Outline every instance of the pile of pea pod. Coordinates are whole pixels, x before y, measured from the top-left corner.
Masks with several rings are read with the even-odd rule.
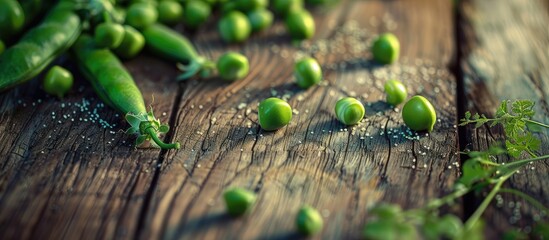
[[[331,3],[338,0],[66,0],[0,0],[0,93],[28,81],[45,72],[42,82],[44,91],[61,99],[73,86],[73,74],[61,66],[52,66],[56,59],[63,55],[73,58],[84,76],[91,84],[99,97],[108,105],[124,114],[131,128],[127,132],[137,134],[136,147],[147,141],[160,148],[179,148],[179,143],[165,143],[158,137],[169,130],[168,126],[160,123],[151,111],[147,111],[143,96],[131,76],[121,62],[135,57],[144,49],[160,57],[175,62],[182,72],[177,80],[183,80],[197,76],[208,76],[215,71],[222,80],[233,81],[245,77],[250,69],[247,57],[235,52],[228,52],[215,62],[199,55],[187,37],[169,27],[182,23],[190,31],[199,28],[209,19],[216,17],[220,38],[229,43],[242,43],[253,33],[265,30],[273,24],[275,16],[285,21],[288,33],[296,41],[310,39],[314,34],[316,24],[304,4],[317,5]]]

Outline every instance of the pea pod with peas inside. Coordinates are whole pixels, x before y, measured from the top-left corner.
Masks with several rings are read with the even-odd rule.
[[[178,77],[178,80],[184,80],[192,77],[198,74],[202,76],[207,76],[215,67],[215,63],[198,54],[190,41],[184,36],[169,28],[159,24],[154,24],[147,27],[142,30],[143,36],[145,37],[146,47],[152,52],[169,60],[180,63],[180,69],[184,71],[184,73]]]
[[[81,33],[81,22],[79,18],[71,9],[63,7],[55,7],[48,15],[40,25],[30,30],[21,38],[19,42],[7,49],[0,57],[0,91],[6,90],[12,87],[25,82],[36,76],[55,59],[71,47]]]
[[[96,47],[93,38],[88,35],[83,34],[78,40],[73,48],[80,69],[83,74],[90,82],[99,96],[105,103],[124,114],[126,120],[131,126],[127,133],[138,135],[135,145],[139,145],[146,141],[152,141],[162,149],[179,149],[179,143],[165,143],[159,139],[158,134],[165,133],[170,129],[167,125],[162,125],[154,116],[152,111],[147,112],[143,97],[132,77],[124,67],[118,58],[109,50]]]

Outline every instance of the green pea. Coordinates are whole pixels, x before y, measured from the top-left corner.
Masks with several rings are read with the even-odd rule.
[[[335,109],[336,116],[339,121],[346,125],[353,125],[359,123],[363,118],[365,113],[365,109],[362,103],[356,99],[351,97],[341,98],[336,104]]]
[[[252,192],[242,188],[233,188],[228,190],[224,194],[224,198],[226,205],[228,213],[233,216],[241,216],[245,214],[250,211],[257,199],[256,195]]]
[[[303,9],[303,0],[273,0],[273,8],[276,13],[281,15],[284,16],[291,12],[301,10]]]
[[[113,49],[118,47],[121,44],[124,37],[124,28],[122,25],[114,23],[109,23],[105,22],[98,25],[95,29],[94,40],[98,47],[101,47]]]
[[[113,6],[113,11],[111,12],[112,20],[113,22],[123,24],[126,18],[126,9],[122,7],[118,6],[114,7]]]
[[[273,131],[288,125],[292,118],[292,110],[289,104],[285,101],[278,98],[272,97],[264,100],[259,104],[258,117],[259,123],[262,128],[267,131]]]
[[[400,45],[398,40],[396,36],[390,33],[386,33],[379,36],[374,42],[372,48],[372,52],[374,59],[380,63],[385,64],[389,64],[394,62],[398,60],[399,56],[400,49]]]
[[[145,40],[143,35],[137,30],[129,25],[124,25],[124,37],[120,45],[114,51],[118,56],[125,59],[129,59],[134,57],[139,54],[145,45]]]
[[[289,33],[293,40],[303,40],[312,38],[315,32],[315,23],[313,18],[310,13],[306,10],[300,10],[298,11],[294,11],[288,14],[286,18],[286,26]]]
[[[0,54],[2,54],[5,49],[5,45],[3,41],[1,39],[0,42]]]
[[[403,83],[397,80],[390,80],[385,83],[385,84],[384,88],[387,95],[386,98],[387,103],[391,104],[391,105],[395,106],[405,101],[407,97],[407,92],[406,88]]]
[[[25,21],[25,15],[23,10],[19,2],[15,0],[2,0],[0,3],[0,39],[5,40],[18,33],[23,28]]]
[[[43,81],[43,87],[45,91],[49,94],[57,96],[58,98],[62,98],[71,88],[73,84],[73,77],[71,73],[67,70],[61,67],[56,65],[51,68],[46,75]]]
[[[141,29],[151,25],[157,21],[158,17],[158,13],[156,9],[152,3],[138,2],[131,5],[127,11],[126,16],[126,23],[131,26],[137,29]]]
[[[300,60],[295,64],[294,69],[294,75],[298,86],[305,89],[317,84],[322,80],[322,70],[319,64],[314,58],[307,57]]]
[[[183,16],[184,22],[186,26],[193,29],[197,28],[205,22],[211,14],[211,6],[205,2],[198,0],[188,0],[185,6],[185,11]]]
[[[243,13],[236,11],[232,11],[221,18],[219,22],[218,28],[222,39],[226,42],[231,43],[236,43],[245,41],[250,35],[251,31],[251,27],[250,23],[247,18]]]
[[[299,211],[296,218],[296,223],[298,231],[306,235],[313,235],[320,232],[323,227],[323,221],[322,217],[319,212],[315,209],[309,206],[303,206]]]
[[[256,9],[247,13],[247,16],[251,26],[253,32],[258,32],[263,30],[271,26],[274,18],[273,13],[266,9]]]
[[[235,6],[237,10],[239,10],[245,12],[251,11],[255,9],[265,9],[268,5],[268,0],[235,0],[236,6]]]
[[[248,75],[249,71],[249,64],[248,60],[244,55],[234,52],[228,52],[219,58],[217,62],[217,68],[221,78],[228,81],[233,81],[244,78]]]
[[[433,129],[434,125],[436,121],[436,113],[434,108],[432,104],[425,98],[421,96],[417,95],[407,101],[402,110],[402,116],[405,123],[410,129],[417,131],[421,131],[426,130],[430,133]]]
[[[157,6],[158,16],[158,21],[164,24],[169,25],[174,25],[183,20],[183,13],[184,11],[182,6],[179,2],[171,0],[167,0],[165,1],[160,1]]]

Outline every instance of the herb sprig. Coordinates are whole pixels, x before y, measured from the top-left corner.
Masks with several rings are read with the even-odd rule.
[[[471,124],[476,128],[484,126],[493,127],[497,125],[501,125],[506,136],[505,147],[492,146],[483,151],[470,151],[466,153],[469,158],[462,166],[462,174],[455,184],[453,190],[450,194],[431,201],[424,207],[402,211],[398,205],[381,204],[370,209],[370,218],[365,227],[363,234],[366,239],[416,239],[420,237],[427,239],[483,239],[483,223],[481,216],[498,193],[504,193],[513,194],[524,199],[547,216],[549,209],[537,200],[520,191],[502,187],[504,182],[529,163],[548,159],[549,155],[537,156],[536,152],[540,150],[541,141],[534,133],[543,128],[549,129],[549,125],[533,120],[535,115],[534,102],[529,100],[518,100],[514,101],[503,101],[497,109],[494,118],[489,118],[482,114],[467,112],[461,121],[460,126]],[[463,223],[457,216],[449,214],[440,217],[438,213],[440,206],[451,205],[466,194],[474,191],[477,192],[483,190],[489,190],[488,194],[470,217]],[[549,239],[549,222],[542,222],[531,232],[531,237]],[[507,163],[496,163],[497,156],[507,154],[517,160]],[[513,230],[508,233],[517,239],[528,238],[526,234],[517,230]],[[530,158],[516,159],[527,154]]]

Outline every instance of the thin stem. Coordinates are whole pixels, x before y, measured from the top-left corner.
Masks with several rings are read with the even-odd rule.
[[[529,123],[537,125],[542,127],[549,128],[549,125],[545,124],[532,120],[528,119],[524,119],[524,121]]]
[[[165,149],[178,149],[180,148],[180,144],[178,142],[174,143],[167,144],[163,142],[163,141],[159,139],[155,130],[153,127],[149,127],[146,131],[152,139],[160,148]]]
[[[544,160],[549,158],[549,155],[543,155],[543,156],[532,158],[515,161],[507,164],[501,166],[503,166],[509,168],[509,167],[522,166],[530,162],[539,161]]]
[[[538,156],[534,153],[528,148],[526,148],[527,153],[531,155],[531,157],[536,157]]]
[[[547,208],[541,203],[535,199],[528,195],[520,191],[513,189],[505,188],[501,188],[499,191],[499,192],[504,193],[510,193],[518,196],[524,199],[529,202],[537,208],[546,213],[549,213],[549,208]]]
[[[464,189],[460,189],[456,190],[450,194],[445,196],[442,198],[433,200],[427,204],[426,209],[427,210],[429,210],[436,209],[444,205],[449,204],[453,202],[458,198],[461,197],[470,191],[472,189],[466,188],[462,188]]]
[[[514,171],[502,177],[501,177],[494,187],[483,201],[481,204],[466,222],[464,228],[465,226],[466,231],[470,231],[473,227],[478,221],[496,194],[500,189],[502,185],[508,178],[514,174]]]

